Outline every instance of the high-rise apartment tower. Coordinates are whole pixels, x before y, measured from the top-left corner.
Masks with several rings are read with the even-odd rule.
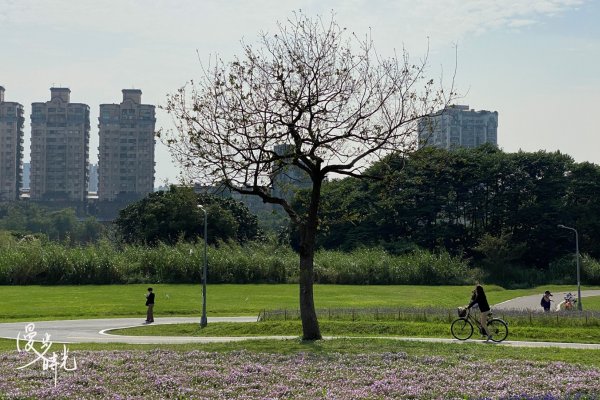
[[[155,109],[153,105],[141,104],[142,91],[137,89],[123,89],[123,101],[119,104],[100,104],[99,131],[98,195],[99,200],[138,199],[153,191],[155,167],[154,155],[155,145],[154,137],[155,125]]]
[[[88,171],[90,126],[89,105],[70,102],[70,88],[51,88],[51,101],[32,103],[31,124],[31,159],[30,182],[30,196],[32,200],[39,200],[52,201],[58,200],[67,201],[86,201],[88,189]]]
[[[298,190],[310,188],[312,183],[311,179],[307,172],[295,165],[288,164],[284,158],[276,163],[272,172],[273,195],[291,201]],[[294,156],[295,146],[291,144],[279,144],[274,146],[274,152],[279,156],[289,156],[290,159]]]
[[[89,192],[93,192],[97,193],[98,189],[98,165],[96,164],[90,164],[88,174],[89,172],[89,183],[88,188]]]
[[[6,102],[4,97],[6,93],[4,87],[0,86],[0,201],[8,201],[17,200],[19,196],[19,191],[22,185],[23,162],[23,140],[24,134],[23,130],[24,122],[24,110],[21,104],[14,102]]]
[[[489,111],[477,111],[470,109],[468,105],[456,105],[447,107],[436,115],[419,120],[418,126],[419,142],[419,147],[432,146],[448,149],[459,147],[466,147],[471,148],[479,146],[485,143],[497,144],[498,113]]]

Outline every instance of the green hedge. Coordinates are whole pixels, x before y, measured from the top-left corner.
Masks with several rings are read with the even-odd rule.
[[[181,243],[171,246],[162,244],[155,247],[128,246],[118,249],[107,242],[87,246],[71,247],[56,243],[37,240],[19,242],[0,240],[0,285],[53,284],[99,284],[122,283],[190,283],[202,281],[203,243],[193,244]],[[349,253],[333,251],[319,251],[315,256],[315,279],[316,283],[351,284],[467,284],[476,280],[475,272],[469,269],[466,263],[445,253],[439,255],[420,250],[404,256],[393,256],[380,249],[360,249]],[[299,258],[292,250],[269,243],[252,243],[244,245],[224,243],[207,248],[208,280],[214,283],[282,283],[297,282]]]

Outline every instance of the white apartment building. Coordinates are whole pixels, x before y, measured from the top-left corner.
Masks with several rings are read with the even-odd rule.
[[[122,89],[123,99],[120,104],[100,104],[99,129],[98,197],[100,201],[113,200],[132,200],[141,198],[153,191],[154,185],[155,163],[154,159],[155,143],[154,137],[155,129],[155,109],[153,105],[141,104],[142,91],[137,89]]]
[[[5,101],[5,91],[4,87],[0,86],[0,201],[10,201],[17,200],[19,196],[19,191],[22,185],[23,163],[23,150],[24,134],[23,130],[24,122],[24,110],[22,105],[18,103]]]
[[[53,201],[57,200],[70,201],[86,201],[88,189],[88,171],[90,126],[89,105],[70,102],[70,88],[51,88],[51,101],[32,103],[31,124],[31,147],[30,196],[31,200]]]
[[[427,146],[433,146],[448,149],[459,147],[465,147],[470,148],[477,147],[485,143],[491,143],[497,146],[498,112],[484,111],[477,111],[470,109],[468,105],[455,105],[446,108],[434,116],[421,119],[418,124],[419,148]]]

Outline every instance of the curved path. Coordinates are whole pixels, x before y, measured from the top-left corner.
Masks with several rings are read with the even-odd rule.
[[[543,296],[543,292],[539,294],[519,297],[494,305],[492,309],[509,310],[542,311],[540,304],[541,297]],[[562,303],[565,296],[568,292],[555,292],[552,297],[553,301],[551,310],[558,310],[558,309]],[[581,292],[581,298],[596,296],[600,296],[600,290],[586,290]],[[577,296],[577,290],[569,292],[576,296]],[[583,308],[585,311],[585,299],[582,303]]]
[[[240,338],[222,337],[217,338],[185,337],[139,336],[110,335],[107,331],[124,328],[137,327],[144,325],[141,318],[116,318],[112,319],[95,319],[44,321],[34,321],[36,338],[42,338],[45,333],[50,333],[52,342],[69,343],[119,343],[142,344],[168,344],[202,342],[223,342],[241,340]],[[22,339],[28,322],[0,323],[0,338],[16,339],[19,334]],[[200,317],[169,317],[165,318],[156,318],[154,325],[189,323],[199,323]],[[236,322],[240,323],[257,321],[257,317],[213,317],[208,319],[208,322]]]
[[[143,325],[141,318],[117,318],[115,319],[101,319],[42,321],[34,322],[37,334],[36,339],[41,340],[46,332],[50,335],[50,340],[59,343],[113,343],[146,344],[210,343],[227,342],[261,339],[274,339],[278,340],[297,339],[299,336],[255,336],[233,337],[183,337],[111,335],[108,331],[115,329],[134,327]],[[529,296],[523,296],[494,305],[493,309],[516,310],[534,310],[541,311],[539,304],[541,294]],[[501,345],[512,346],[578,348],[583,349],[600,349],[600,344],[567,343],[553,342],[531,342],[503,341]],[[0,323],[0,338],[12,339],[23,338],[27,322],[14,322],[10,323]],[[156,319],[155,325],[185,323],[199,323],[199,317],[167,317]],[[208,323],[223,322],[255,322],[257,317],[212,317],[208,318]],[[435,338],[385,337],[387,339],[433,342],[463,343],[454,339]],[[588,290],[582,292],[582,297],[595,296],[600,296],[600,290]],[[558,300],[562,300],[566,292],[556,292],[553,297]],[[347,337],[345,338],[362,339],[359,337]]]
[[[120,318],[112,319],[71,320],[57,321],[39,321],[35,322],[36,339],[42,339],[45,332],[51,335],[50,340],[57,343],[116,343],[139,344],[165,344],[229,342],[262,339],[285,340],[295,340],[299,336],[266,336],[244,337],[173,337],[151,336],[130,336],[112,335],[106,332],[112,329],[131,327],[142,325],[139,318]],[[504,341],[499,345],[521,347],[553,347],[596,350],[600,350],[600,344],[567,343],[553,342],[534,342]],[[26,322],[0,324],[0,337],[10,339],[23,338]],[[499,344],[483,342],[479,340],[459,341],[455,339],[443,338],[386,337],[369,337],[369,338],[430,342],[453,343],[477,343],[493,345]],[[181,317],[155,319],[155,324],[199,323],[199,318]],[[256,321],[255,317],[215,317],[207,319],[209,323],[220,322],[251,322]],[[357,337],[343,337],[344,338],[360,340],[365,338]],[[341,337],[324,337],[326,339],[343,338]]]

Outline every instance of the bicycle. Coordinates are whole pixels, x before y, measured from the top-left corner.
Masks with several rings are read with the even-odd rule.
[[[577,301],[577,299],[570,293],[568,293],[564,298],[564,306],[565,310],[573,310]]]
[[[479,331],[483,334],[485,334],[483,327],[479,321],[471,315],[469,308],[458,307],[458,312],[459,318],[453,321],[451,325],[451,332],[454,338],[461,340],[467,340],[473,335],[474,329],[474,325],[478,327]],[[491,341],[498,342],[505,340],[508,335],[508,326],[506,322],[499,318],[491,318],[492,312],[488,316],[487,326]]]

